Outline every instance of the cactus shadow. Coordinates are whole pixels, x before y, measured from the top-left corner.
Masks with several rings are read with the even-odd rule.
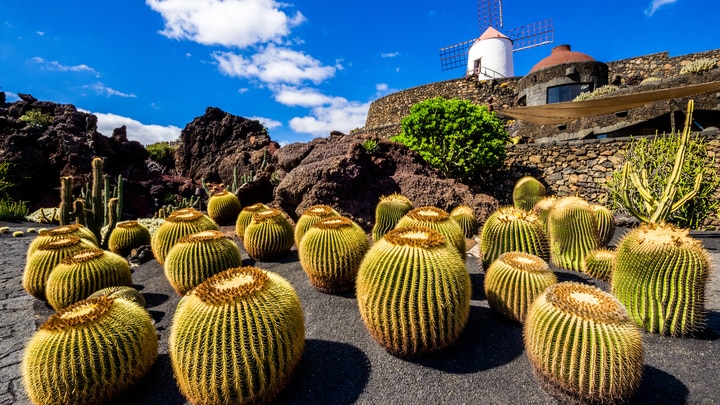
[[[162,304],[169,300],[170,296],[166,294],[150,293],[142,293],[143,297],[146,302],[146,307],[151,308]]]
[[[637,405],[666,404],[682,404],[687,403],[687,398],[689,394],[689,390],[682,382],[672,375],[664,371],[649,365],[645,365],[643,371],[643,377],[639,389],[630,402]]]
[[[127,404],[142,405],[154,405],[158,404],[169,405],[177,405],[186,404],[187,401],[178,389],[174,376],[170,359],[168,354],[161,353],[154,364],[143,379],[127,390],[119,397],[108,404],[113,405],[123,405]]]
[[[296,368],[293,376],[286,387],[273,402],[273,404],[351,404],[355,403],[365,388],[369,379],[371,367],[369,359],[363,351],[351,344],[315,339],[306,340],[302,359]]]
[[[472,288],[471,300],[477,300],[482,301],[487,299],[484,289],[484,281],[485,273],[471,273],[470,276]]]
[[[720,311],[711,310],[706,313],[705,328],[701,331],[695,334],[694,338],[702,340],[716,340],[720,339]]]

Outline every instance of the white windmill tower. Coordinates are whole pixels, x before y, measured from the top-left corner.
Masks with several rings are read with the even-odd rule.
[[[552,19],[548,19],[513,29],[508,30],[506,34],[501,33],[497,28],[503,29],[502,6],[502,0],[477,0],[478,20],[481,36],[473,39],[440,49],[440,56],[441,66],[443,71],[466,66],[466,75],[478,74],[479,80],[514,76],[513,52],[553,42],[553,31]]]

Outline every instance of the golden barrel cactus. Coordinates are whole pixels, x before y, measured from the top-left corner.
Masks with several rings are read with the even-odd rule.
[[[251,221],[254,214],[260,211],[269,209],[269,207],[264,204],[260,203],[255,203],[242,209],[237,218],[235,226],[235,232],[236,236],[240,239],[244,239],[244,233],[247,226]]]
[[[533,213],[510,206],[500,208],[492,213],[483,225],[480,234],[479,246],[482,257],[482,264],[485,269],[501,255],[506,252],[519,251],[535,255],[546,261],[549,261],[549,244],[547,236],[537,216]]]
[[[616,256],[616,252],[611,250],[600,248],[601,249],[596,249],[588,253],[585,258],[582,272],[596,279],[606,282],[610,282],[615,263]]]
[[[85,226],[78,224],[71,224],[69,225],[60,226],[44,230],[38,231],[38,235],[32,240],[28,247],[26,258],[29,258],[35,251],[41,245],[52,240],[60,239],[68,235],[74,235],[86,240],[99,248],[99,244],[93,232]]]
[[[517,180],[514,186],[512,195],[514,207],[520,209],[527,211],[531,211],[537,202],[544,198],[546,194],[546,187],[539,181],[531,176],[524,176]]]
[[[142,294],[136,289],[132,287],[124,286],[111,286],[98,290],[91,294],[89,298],[91,297],[104,296],[109,296],[112,298],[121,298],[136,304],[142,308],[146,308],[147,304]]]
[[[132,250],[141,246],[151,244],[151,235],[149,229],[135,220],[119,222],[111,232],[108,241],[108,249],[112,252],[124,257],[128,256]]]
[[[552,263],[561,268],[570,270],[581,271],[583,266],[585,256],[591,251],[599,248],[599,234],[596,216],[589,203],[581,197],[562,197],[554,204],[548,215],[548,221],[547,225]]]
[[[166,255],[177,241],[183,237],[198,232],[208,230],[219,230],[218,225],[209,217],[201,212],[191,208],[184,208],[173,211],[157,229],[152,235],[151,242],[151,249],[156,260],[162,265],[164,265]]]
[[[412,226],[424,226],[439,232],[446,240],[450,245],[455,247],[463,259],[465,258],[466,248],[465,234],[460,226],[455,220],[451,218],[449,213],[439,208],[430,206],[425,206],[410,210],[407,214],[400,219],[396,225],[396,228]]]
[[[294,244],[294,229],[285,216],[283,212],[277,209],[270,209],[257,212],[253,215],[251,222],[246,226],[243,242],[246,251],[251,258],[258,261],[269,261],[278,259],[288,253]]]
[[[472,239],[478,233],[479,225],[473,209],[470,207],[463,204],[452,209],[450,215],[460,226],[464,234],[465,238]]]
[[[208,200],[207,207],[208,216],[220,225],[230,224],[235,222],[242,208],[239,198],[235,195],[223,189],[212,194]]]
[[[371,235],[374,242],[382,238],[384,234],[395,228],[398,221],[411,210],[414,208],[412,202],[406,197],[398,193],[394,193],[389,195],[381,197],[375,209],[375,221]]]
[[[296,222],[294,232],[295,245],[299,248],[301,240],[304,235],[313,224],[329,217],[337,217],[341,215],[338,212],[328,205],[315,205],[305,210]]]
[[[616,227],[612,211],[603,205],[596,204],[592,204],[591,207],[596,216],[598,227],[599,243],[599,247],[607,247],[609,243],[610,243],[615,232]]]
[[[532,210],[533,213],[536,214],[543,226],[543,228],[547,233],[547,219],[551,209],[558,200],[557,196],[546,196],[540,200],[536,203]]]

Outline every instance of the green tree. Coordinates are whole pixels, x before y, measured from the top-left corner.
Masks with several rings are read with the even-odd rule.
[[[28,111],[20,117],[20,120],[28,123],[30,126],[38,128],[44,128],[52,124],[53,120],[53,116],[49,114],[45,113],[38,109],[34,109]]]
[[[435,97],[411,106],[411,113],[402,120],[402,133],[390,139],[398,142],[419,153],[421,157],[447,177],[468,181],[481,174],[484,170],[501,166],[505,157],[505,146],[509,139],[502,122],[484,106],[479,106],[466,100]]]

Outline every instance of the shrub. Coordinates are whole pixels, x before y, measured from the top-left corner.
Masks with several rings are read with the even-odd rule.
[[[505,157],[505,145],[509,139],[501,121],[484,106],[479,106],[465,100],[436,97],[421,102],[412,106],[410,114],[402,119],[402,133],[390,139],[398,142],[419,153],[421,157],[447,177],[466,181],[479,174],[484,170],[501,166]]]
[[[601,97],[606,96],[617,91],[619,89],[618,86],[612,85],[604,85],[590,92],[585,92],[581,93],[574,99],[571,101],[580,101],[598,98]]]
[[[174,167],[174,156],[175,152],[179,147],[176,145],[163,141],[148,145],[145,147],[149,154],[149,158],[154,161],[159,163],[167,167]]]
[[[9,196],[8,193],[11,190],[16,186],[13,182],[8,179],[11,167],[9,162],[5,161],[0,163],[0,198],[6,198]]]
[[[20,117],[20,120],[27,123],[31,126],[37,128],[44,128],[52,124],[53,120],[53,116],[47,113],[44,113],[38,109],[34,109],[28,111]]]
[[[25,202],[17,202],[10,200],[6,200],[2,199],[4,200],[0,200],[0,221],[20,222],[25,220],[25,216],[29,215],[29,210]]]

